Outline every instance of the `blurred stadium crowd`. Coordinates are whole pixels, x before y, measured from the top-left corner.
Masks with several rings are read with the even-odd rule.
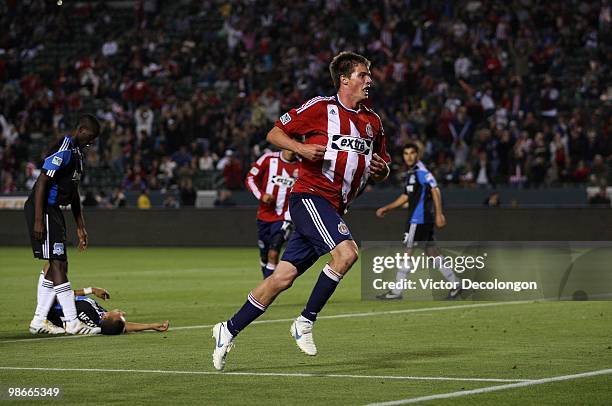
[[[425,159],[441,184],[488,187],[500,184],[535,187],[573,183],[602,185],[609,182],[612,159],[611,116],[612,86],[609,63],[612,52],[610,1],[476,0],[297,1],[289,2],[252,0],[65,2],[6,0],[0,7],[0,115],[1,193],[28,190],[32,185],[44,150],[55,137],[67,132],[78,111],[92,111],[109,125],[87,155],[88,175],[84,185],[95,186],[105,200],[126,190],[180,190],[193,197],[193,189],[240,189],[247,166],[266,149],[265,135],[279,115],[314,96],[334,94],[327,69],[330,59],[341,50],[353,50],[371,58],[375,87],[370,99],[385,123],[389,147],[395,158],[393,184],[401,176],[401,146],[409,140],[418,140],[424,145]]]

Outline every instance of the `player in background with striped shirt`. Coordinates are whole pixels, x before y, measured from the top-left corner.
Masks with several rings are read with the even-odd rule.
[[[394,201],[378,209],[375,214],[382,219],[388,211],[408,205],[408,217],[403,241],[408,255],[412,255],[413,249],[417,247],[423,247],[427,256],[435,258],[434,264],[439,264],[438,269],[447,281],[454,283],[454,288],[450,289],[447,299],[456,299],[462,291],[459,277],[454,273],[452,268],[446,265],[439,249],[435,246],[434,225],[439,228],[443,228],[446,224],[446,219],[443,212],[441,192],[433,175],[419,159],[419,146],[414,143],[408,143],[403,148],[403,160],[407,167],[406,178],[403,193]],[[376,296],[382,300],[389,300],[402,299],[402,289],[397,288]],[[415,271],[408,262],[408,267],[397,269],[396,278],[397,285],[404,281],[410,273]]]
[[[384,131],[380,117],[362,103],[368,98],[372,82],[369,61],[363,56],[349,52],[341,52],[330,62],[330,72],[337,94],[330,97],[316,97],[281,116],[267,136],[269,142],[281,148],[293,151],[300,156],[299,175],[290,195],[289,208],[295,228],[276,270],[250,292],[244,305],[226,322],[217,323],[213,328],[214,347],[213,364],[218,371],[224,369],[226,356],[233,346],[236,335],[261,315],[280,293],[290,287],[295,279],[309,268],[323,255],[331,254],[331,258],[320,274],[304,309],[290,327],[290,332],[300,350],[311,357],[317,354],[312,332],[317,316],[332,295],[341,280],[358,258],[358,249],[347,225],[342,218],[351,202],[370,179],[378,183],[387,178],[389,171]]]
[[[261,268],[264,279],[273,273],[279,261],[279,253],[282,246],[291,233],[292,229],[291,217],[288,208],[290,190],[298,176],[298,162],[294,152],[287,150],[283,150],[279,152],[272,152],[262,155],[251,167],[245,180],[246,187],[260,202],[257,214],[258,242]]]

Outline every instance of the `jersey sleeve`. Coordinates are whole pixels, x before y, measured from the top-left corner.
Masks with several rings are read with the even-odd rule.
[[[438,187],[437,182],[432,173],[426,170],[424,171],[420,171],[418,172],[419,182],[424,185],[428,185],[432,188]]]
[[[262,181],[263,175],[266,170],[269,163],[269,156],[266,154],[261,157],[255,162],[252,165],[246,177],[245,181],[245,185],[250,192],[259,200],[260,200],[263,194],[262,191]]]
[[[46,175],[50,177],[54,177],[55,173],[62,168],[66,166],[70,162],[71,156],[71,150],[67,149],[60,148],[59,150],[50,155],[45,159],[42,167],[43,171]]]
[[[275,126],[278,127],[291,137],[296,137],[305,136],[316,130],[321,119],[320,110],[326,104],[316,98],[307,102],[299,108],[295,108],[282,115],[275,123]]]

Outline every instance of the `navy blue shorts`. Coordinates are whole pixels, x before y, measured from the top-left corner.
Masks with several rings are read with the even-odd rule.
[[[295,228],[281,260],[292,263],[297,269],[300,275],[316,262],[318,258],[328,253],[336,247],[340,242],[353,239],[349,229],[346,224],[334,208],[327,200],[320,196],[304,193],[291,193],[289,200],[289,209]]]
[[[268,251],[271,249],[279,251],[291,232],[291,227],[286,227],[289,225],[284,225],[285,221],[265,222],[267,221],[257,220],[258,234],[258,245],[260,252],[260,257],[263,263],[267,263]]]

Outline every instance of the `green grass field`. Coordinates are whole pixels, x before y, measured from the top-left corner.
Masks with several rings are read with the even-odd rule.
[[[359,266],[350,272],[324,311],[314,331],[320,353],[315,357],[307,357],[298,350],[289,334],[290,320],[300,313],[319,272],[314,268],[303,276],[270,307],[259,323],[251,326],[238,337],[223,374],[215,372],[210,359],[214,343],[210,335],[211,325],[232,315],[260,277],[256,249],[129,249],[93,248],[83,254],[71,249],[69,274],[73,287],[100,286],[109,289],[112,299],[102,304],[108,309],[119,308],[126,311],[128,320],[147,322],[171,320],[171,330],[165,333],[141,333],[128,335],[69,338],[31,336],[27,328],[35,307],[36,283],[42,262],[34,260],[28,248],[0,248],[1,293],[0,298],[0,387],[62,387],[62,403],[107,402],[185,404],[364,404],[423,398],[430,404],[612,404],[612,370],[602,371],[612,367],[612,302],[526,302],[522,303],[442,302],[388,302],[360,301]],[[491,392],[464,393],[488,387]],[[440,394],[441,398],[427,401],[427,397]]]

